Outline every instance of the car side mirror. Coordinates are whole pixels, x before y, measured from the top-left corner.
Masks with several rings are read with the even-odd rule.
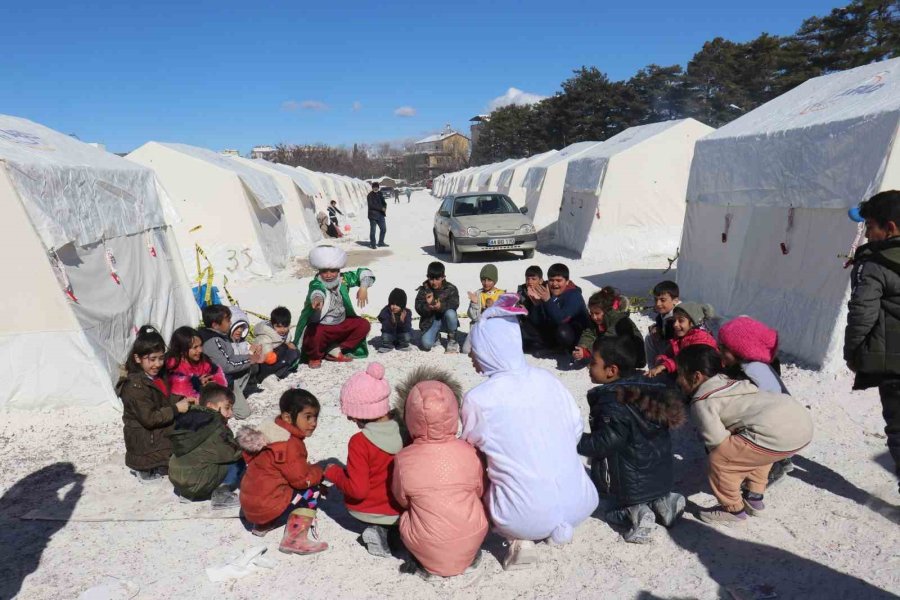
[[[447,211],[444,210],[440,211],[439,212],[439,216],[444,217],[449,217],[450,215],[451,214]]]
[[[524,215],[528,213],[528,210],[527,206],[524,206],[519,209],[519,212]]]

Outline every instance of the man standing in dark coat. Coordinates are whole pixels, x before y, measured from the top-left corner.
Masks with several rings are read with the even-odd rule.
[[[368,217],[370,224],[370,244],[372,249],[376,249],[376,241],[375,234],[377,225],[380,231],[378,246],[385,247],[386,222],[385,220],[387,204],[378,183],[372,183],[372,191],[367,195]]]

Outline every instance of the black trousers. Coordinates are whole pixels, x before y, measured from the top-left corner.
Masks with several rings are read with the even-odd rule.
[[[885,423],[884,429],[887,439],[887,445],[895,465],[895,471],[900,477],[900,379],[882,381],[878,388],[882,404],[882,412]]]
[[[543,350],[556,350],[571,352],[574,348],[582,332],[581,330],[570,323],[540,327],[535,325],[527,319],[523,318],[520,322],[523,344],[523,352],[533,352]]]

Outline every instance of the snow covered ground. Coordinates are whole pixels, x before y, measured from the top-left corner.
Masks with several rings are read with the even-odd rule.
[[[541,565],[530,571],[504,572],[498,561],[504,550],[500,538],[488,536],[484,563],[475,575],[434,583],[398,573],[399,559],[374,559],[357,540],[360,530],[343,508],[336,490],[320,510],[320,533],[331,549],[308,558],[277,553],[280,531],[261,539],[247,534],[233,515],[212,515],[207,506],[178,504],[167,481],[142,485],[125,471],[120,414],[113,408],[4,413],[0,423],[0,549],[0,598],[76,598],[87,591],[92,598],[305,598],[454,597],[503,599],[524,597],[691,598],[888,598],[900,593],[900,513],[895,480],[885,446],[877,392],[851,392],[847,374],[827,375],[787,366],[785,377],[789,389],[811,409],[817,427],[814,441],[795,461],[795,473],[767,493],[768,514],[742,529],[712,529],[688,513],[673,530],[659,530],[652,546],[629,545],[601,519],[591,518],[577,530],[575,542],[565,547],[539,546]],[[373,251],[349,238],[341,243],[351,253],[351,266],[370,265],[378,276],[365,312],[376,315],[393,287],[403,287],[411,300],[433,255],[430,224],[438,202],[426,192],[416,192],[411,204],[388,202],[388,248]],[[668,262],[662,256],[656,262],[605,273],[602,261],[538,253],[533,262],[508,253],[468,258],[464,264],[447,264],[448,279],[459,287],[461,296],[478,286],[478,272],[485,261],[499,266],[499,287],[514,289],[532,262],[545,267],[562,259],[587,295],[600,285],[614,284],[630,295],[646,296]],[[362,365],[353,363],[311,371],[307,368],[251,398],[255,422],[275,415],[279,394],[290,385],[303,385],[319,398],[323,407],[317,432],[307,443],[312,459],[346,458],[346,442],[356,429],[339,413],[339,385]],[[232,285],[231,291],[245,308],[263,313],[282,303],[299,315],[310,271],[300,260],[293,269],[271,280]],[[689,508],[714,504],[704,477],[705,454],[690,424],[675,434],[676,489],[689,497]],[[480,381],[466,356],[433,351],[377,355],[394,383],[416,365],[431,364],[451,369],[468,390]],[[226,583],[212,583],[204,572],[262,543],[276,566]],[[555,371],[587,414],[585,394],[591,386],[585,370],[557,370],[555,360],[528,360]],[[362,214],[352,219],[353,235],[368,237],[368,224]],[[702,300],[702,290],[683,290],[683,297]],[[638,317],[644,328],[650,319]]]

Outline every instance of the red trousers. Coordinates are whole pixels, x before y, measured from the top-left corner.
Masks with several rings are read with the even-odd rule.
[[[361,342],[365,340],[370,330],[370,324],[366,319],[359,317],[347,317],[342,323],[334,325],[324,325],[317,323],[310,323],[305,330],[301,349],[309,360],[321,360],[330,348],[337,346],[344,352],[349,352]]]

